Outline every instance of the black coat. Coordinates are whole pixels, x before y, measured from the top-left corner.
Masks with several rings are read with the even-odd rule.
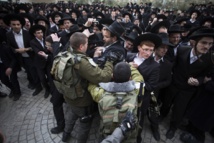
[[[214,74],[213,72],[212,75],[212,80],[206,83],[203,87],[202,91],[199,96],[194,102],[192,102],[188,115],[189,119],[193,125],[203,131],[211,131],[214,127],[214,90]],[[214,72],[214,70],[212,71]]]
[[[117,52],[123,55],[123,59],[125,60],[126,56],[126,51],[125,49],[121,44],[119,40],[118,41],[110,46],[105,50],[101,56],[102,57],[97,58],[93,58],[93,60],[97,63],[98,63],[99,66],[102,67],[104,66],[107,59],[108,54],[111,52]]]
[[[53,57],[50,51],[48,51],[46,47],[44,45],[44,49],[42,46],[36,38],[34,38],[34,39],[30,41],[30,44],[34,52],[35,52],[34,63],[37,68],[43,69],[48,65],[52,65],[52,59]],[[42,51],[48,55],[48,58],[46,59],[37,53],[40,51]],[[43,44],[45,45],[45,43]]]

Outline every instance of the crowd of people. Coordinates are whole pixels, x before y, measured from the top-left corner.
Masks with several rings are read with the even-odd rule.
[[[132,129],[132,136],[122,142],[138,143],[142,142],[141,133],[143,129],[145,115],[148,116],[154,138],[158,141],[160,140],[159,125],[172,110],[169,128],[166,133],[166,139],[172,139],[177,129],[181,128],[186,131],[180,136],[181,141],[185,143],[203,143],[205,140],[205,132],[209,132],[214,137],[214,109],[213,105],[214,97],[214,45],[214,4],[210,2],[206,4],[197,4],[191,3],[189,8],[185,11],[178,10],[171,11],[152,7],[152,3],[128,3],[125,7],[117,6],[111,7],[101,3],[86,4],[66,3],[61,2],[56,4],[36,3],[30,4],[0,3],[0,81],[10,89],[9,97],[16,101],[22,98],[22,94],[17,75],[21,70],[25,70],[29,89],[34,90],[32,96],[36,96],[45,88],[44,98],[48,98],[51,94],[51,101],[55,118],[57,123],[56,127],[50,129],[52,134],[57,134],[63,132],[62,141],[67,142],[77,120],[80,120],[79,128],[82,132],[78,134],[77,143],[86,143],[91,126],[94,112],[98,112],[97,106],[103,99],[104,94],[119,92],[123,92],[128,93],[132,92],[137,97],[139,88],[136,83],[144,82],[144,97],[138,99],[141,104],[138,109],[137,120],[132,122],[130,119],[124,120],[114,132],[106,127],[102,127],[100,142],[106,138],[107,140],[102,142],[120,142]],[[80,78],[78,87],[79,97],[63,95],[56,87],[55,79],[51,73],[54,57],[61,52],[72,52],[79,55],[80,58],[78,64],[74,68]],[[157,102],[156,108],[151,105],[151,99],[155,97]],[[8,95],[0,91],[0,97],[5,97]],[[65,103],[66,112],[64,115],[63,103]],[[132,125],[131,130],[128,124],[128,122]],[[189,124],[183,124],[187,122],[183,122],[187,120]],[[134,129],[133,124],[137,124]]]

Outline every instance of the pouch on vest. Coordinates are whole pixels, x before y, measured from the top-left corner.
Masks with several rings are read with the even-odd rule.
[[[104,134],[111,134],[114,130],[120,124],[122,120],[125,116],[127,111],[132,111],[135,115],[137,118],[138,98],[136,93],[134,90],[130,92],[114,92],[116,93],[105,92],[100,101],[98,102],[99,110],[102,119],[101,132]]]
[[[71,53],[71,52],[66,51],[64,52],[60,52],[54,59],[51,71],[52,76],[53,74],[54,79],[54,83],[58,91],[65,96],[73,100],[79,97],[83,97],[84,93],[84,90],[81,85],[81,79],[77,72],[76,71],[76,65],[80,62],[83,55]]]

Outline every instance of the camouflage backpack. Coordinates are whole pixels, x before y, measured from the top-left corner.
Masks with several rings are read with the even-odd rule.
[[[111,134],[114,130],[117,126],[118,127],[122,120],[125,116],[127,111],[131,111],[134,113],[135,117],[137,117],[138,99],[137,95],[135,90],[134,90],[130,92],[113,92],[115,93],[109,92],[105,92],[101,99],[98,103],[100,115],[102,120],[101,124],[100,129],[101,134],[106,135]],[[134,132],[135,132],[138,130],[136,129]],[[130,136],[133,137],[133,134]]]
[[[73,100],[79,97],[83,97],[84,90],[81,85],[81,79],[76,70],[78,68],[78,64],[81,60],[81,59],[84,55],[79,54],[75,54],[68,51],[64,51],[66,52],[60,52],[54,59],[51,71],[52,76],[53,74],[54,79],[54,83],[58,91],[65,96]]]

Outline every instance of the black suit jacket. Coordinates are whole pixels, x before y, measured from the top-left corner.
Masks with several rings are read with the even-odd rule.
[[[126,51],[125,49],[121,44],[119,40],[118,41],[107,48],[101,56],[102,57],[97,58],[93,58],[93,60],[97,63],[102,67],[103,67],[107,59],[106,60],[107,55],[111,52],[117,52],[123,55],[124,58],[122,59],[125,60],[126,56]],[[99,59],[103,59],[102,61],[104,62],[100,62],[101,60]]]
[[[48,51],[46,47],[44,45],[44,49],[42,46],[36,38],[35,38],[31,40],[30,43],[30,44],[32,48],[35,53],[35,55],[34,62],[36,67],[40,69],[44,69],[48,63],[50,66],[52,63],[52,59],[53,57],[50,51]],[[48,54],[48,58],[46,59],[37,53],[40,51],[42,51],[47,54]],[[45,43],[43,44],[45,45]]]
[[[15,49],[19,49],[19,48],[16,42],[15,37],[12,30],[10,31],[6,34],[7,40],[7,42],[9,46],[15,54],[16,57],[21,65],[22,65],[22,55],[19,53],[17,53],[16,54]],[[28,31],[24,30],[21,31],[23,31],[22,35],[23,33],[23,40],[24,48],[30,48],[30,41],[32,38],[32,36],[30,35]],[[34,52],[32,51],[28,51],[27,53],[30,57],[31,58],[33,59],[34,55]]]
[[[155,89],[157,86],[159,78],[159,70],[160,72],[159,64],[156,62],[155,62],[153,57],[152,56],[147,59],[141,64],[138,67],[139,72],[140,72],[144,79],[145,83],[145,87],[146,91],[150,92],[155,90]],[[127,62],[132,62],[136,56],[136,54],[134,55],[130,55],[130,57],[127,57]]]
[[[187,82],[190,77],[197,78],[200,84],[202,84],[205,76],[209,72],[212,67],[211,54],[209,53],[205,54],[200,57],[200,59],[196,60],[194,63],[190,64],[190,53],[192,48],[185,48],[179,47],[177,53],[177,55],[175,63],[173,69],[173,80],[172,78],[173,83],[177,88],[186,90],[190,90],[196,87],[194,86],[190,86]]]

